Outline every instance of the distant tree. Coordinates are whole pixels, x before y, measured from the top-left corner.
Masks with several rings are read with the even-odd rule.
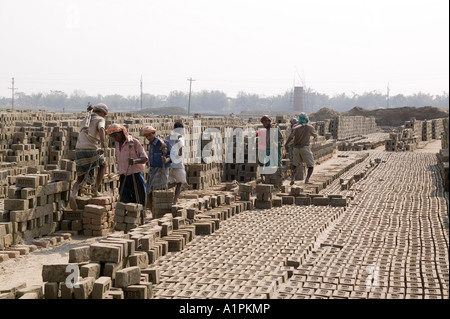
[[[188,94],[180,91],[173,91],[171,92],[170,92],[164,104],[164,106],[176,106],[180,107],[185,108],[187,109],[188,105]],[[191,108],[193,104],[192,94],[191,97]]]

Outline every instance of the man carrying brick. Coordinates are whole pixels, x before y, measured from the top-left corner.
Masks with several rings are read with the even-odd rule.
[[[294,129],[292,134],[288,138],[285,145],[287,151],[289,147],[289,143],[293,140],[293,147],[294,151],[293,154],[292,167],[291,180],[290,185],[294,185],[296,172],[297,167],[301,167],[302,163],[304,162],[308,168],[307,175],[305,179],[305,184],[309,184],[309,180],[313,172],[314,166],[314,158],[310,146],[310,137],[313,136],[315,142],[318,135],[314,128],[308,124],[309,119],[306,113],[302,112],[299,116],[299,124]]]
[[[171,148],[171,144],[167,141],[156,135],[156,129],[151,126],[146,126],[143,129],[142,135],[150,142],[148,152],[149,163],[150,167],[147,175],[146,184],[146,190],[148,198],[146,207],[152,210],[152,190],[162,190],[168,188],[169,169],[172,164],[170,157]]]
[[[94,184],[94,169],[99,166],[94,188],[94,196],[103,196],[99,192],[99,188],[103,179],[105,172],[106,163],[103,155],[106,147],[105,121],[104,117],[108,114],[108,106],[102,103],[93,106],[89,105],[87,109],[88,113],[86,117],[82,121],[75,149],[75,156],[77,179],[73,186],[69,200],[70,206],[73,210],[77,210],[76,196],[83,181],[90,185]],[[99,141],[101,145],[101,149],[97,149]]]
[[[290,121],[290,125],[288,126],[287,127],[285,131],[286,137],[288,139],[292,133],[294,128],[298,125],[298,119],[295,117],[293,117]],[[293,154],[293,141],[291,140],[289,144],[289,153],[288,153],[290,161],[292,164]]]
[[[173,204],[176,204],[178,198],[180,194],[182,184],[187,184],[185,166],[184,168],[182,149],[185,144],[185,141],[183,136],[184,130],[184,125],[180,122],[175,122],[173,132],[165,138],[171,145],[171,149],[170,156],[172,164],[169,170],[169,175],[168,188],[172,188],[175,187],[175,192]]]
[[[260,133],[258,133],[258,138],[265,139],[265,158],[264,169],[268,170],[269,166],[275,168],[276,170],[273,174],[278,174],[277,185],[273,185],[277,188],[281,188],[281,182],[282,174],[281,170],[282,164],[281,157],[282,159],[282,154],[283,136],[280,129],[276,124],[272,125],[271,119],[268,115],[264,115],[260,120],[263,125],[264,129],[260,130]],[[277,129],[275,140],[271,139],[270,133],[271,129]],[[262,174],[263,179],[265,180],[267,174]],[[259,144],[264,143],[264,139],[263,141],[259,142]]]
[[[115,140],[116,160],[120,177],[119,184],[120,202],[127,203],[137,203],[145,206],[146,195],[145,184],[143,173],[145,169],[145,165],[148,161],[148,157],[143,147],[138,139],[134,138],[129,134],[124,126],[119,124],[111,124],[107,130],[107,134]]]

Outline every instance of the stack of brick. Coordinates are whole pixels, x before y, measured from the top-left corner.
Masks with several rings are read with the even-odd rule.
[[[434,119],[430,122],[432,122],[432,139],[440,139],[444,131],[444,125],[443,121],[446,120],[441,118],[439,119]]]
[[[437,155],[438,160],[438,164],[441,174],[443,181],[444,186],[444,190],[448,192],[449,190],[449,119],[447,118],[442,120],[443,129],[441,141],[441,149]]]
[[[421,135],[422,139],[420,140],[425,141],[430,141],[432,138],[432,122],[430,121],[425,120],[423,121],[422,122],[422,133]]]
[[[250,201],[253,193],[256,186],[256,183],[255,182],[251,183],[239,184],[239,196],[241,201]]]
[[[272,198],[273,185],[265,184],[258,184],[255,189],[256,193],[256,195],[255,208],[264,209],[271,209],[272,207],[272,202],[273,196]]]
[[[49,234],[57,230],[59,225],[57,219],[62,216],[62,209],[65,207],[68,194],[69,184],[66,182],[60,181],[48,183],[48,175],[44,174],[30,174],[26,176],[14,176],[15,186],[10,186],[8,190],[8,197],[4,202],[4,209],[9,211],[10,217],[10,221],[17,224],[17,230],[14,234],[14,243],[20,243],[22,239],[27,240]]]
[[[3,261],[9,259],[9,255],[2,253],[3,250],[10,248],[13,243],[13,234],[12,223],[10,222],[1,222],[0,225],[0,261]]]
[[[114,218],[115,226],[115,230],[122,231],[126,233],[137,227],[142,224],[143,208],[142,204],[130,203],[126,203],[118,202],[115,209]]]
[[[376,132],[376,123],[374,117],[352,116],[338,116],[330,121],[329,131],[332,133],[333,138],[337,140],[353,136],[370,134]]]
[[[83,213],[83,234],[86,236],[105,236],[113,229],[114,225],[114,204],[112,196],[105,196],[101,197],[93,198],[89,199],[88,204],[84,206]]]
[[[412,135],[415,136],[421,136],[422,134],[422,125],[423,127],[422,121],[419,121],[414,118],[413,118],[409,121],[405,121],[405,123],[404,128],[413,130],[412,131]]]
[[[408,128],[410,129],[403,129],[398,133],[389,133],[390,140],[386,141],[385,147],[386,151],[395,151],[393,152],[402,151],[411,151],[415,150],[419,142],[419,138],[414,134],[414,129]]]
[[[185,164],[187,183],[192,186],[192,189],[197,190],[204,189],[217,184],[221,182],[222,176],[222,163],[210,162],[212,163],[194,164]]]
[[[247,134],[243,136],[239,135],[231,136],[232,132],[227,131],[226,136],[231,135],[226,138],[224,145],[225,147],[225,160],[223,181],[231,181],[235,180],[241,183],[251,181],[257,179],[259,176],[259,171],[258,156],[256,148],[256,138],[255,134]],[[232,147],[228,145],[228,140],[233,142]],[[247,127],[250,132],[254,131],[252,129]]]
[[[174,195],[174,191],[172,190],[156,190],[152,192],[152,205],[151,209],[153,218],[159,218],[163,216],[168,213],[171,213],[173,203]]]
[[[64,154],[69,150],[70,143],[71,141],[68,130],[65,128],[72,127],[67,123],[61,123],[61,126],[55,126],[60,124],[56,122],[52,132],[50,141],[49,146],[49,159],[47,164],[58,164],[61,159],[62,159]]]
[[[33,144],[28,144],[28,135],[23,132],[14,133],[14,140],[18,143],[11,145],[11,149],[7,151],[5,160],[8,162],[14,162],[17,166],[21,167],[28,166],[34,166],[38,165],[39,161],[38,157],[38,151]],[[18,144],[23,142],[25,144]]]
[[[315,122],[315,128],[318,134],[318,135],[326,137],[327,140],[331,138],[332,135],[330,131],[330,127],[331,119],[327,119],[327,120]]]
[[[116,202],[115,204],[114,199],[111,195],[89,199],[89,204],[85,205],[83,213],[83,231],[85,236],[105,236],[114,229],[114,213]]]
[[[135,241],[130,239],[125,235],[113,235],[92,245],[73,248],[69,251],[69,262],[64,264],[57,264],[43,265],[42,276],[45,283],[44,288],[45,299],[148,299],[152,297],[152,283],[148,281],[148,275],[141,273],[141,269],[148,268],[148,257],[146,253],[135,251]]]
[[[74,211],[68,208],[64,209],[63,210],[63,214],[62,219],[60,223],[60,229],[63,231],[70,231],[75,233],[73,234],[78,234],[78,232],[82,232],[83,230],[83,210],[79,209]]]
[[[259,165],[256,163],[234,164],[228,163],[225,166],[225,181],[231,181],[235,180],[240,183],[244,183],[255,180],[260,177]]]
[[[7,170],[0,170],[0,199],[3,198],[5,198],[7,195],[8,183],[8,179],[9,171]],[[2,162],[2,158],[1,157],[2,155],[0,154],[0,162]]]

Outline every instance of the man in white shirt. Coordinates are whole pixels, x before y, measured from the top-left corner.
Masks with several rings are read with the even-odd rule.
[[[183,136],[184,130],[184,125],[180,122],[176,122],[174,125],[174,129],[170,135],[165,138],[172,146],[170,156],[172,162],[172,166],[170,167],[169,174],[168,188],[176,187],[175,190],[175,194],[173,204],[177,204],[176,203],[181,192],[181,188],[182,184],[187,184],[185,168],[183,162],[183,156],[182,149],[185,145],[185,141]]]
[[[84,180],[89,185],[94,184],[94,169],[99,166],[94,188],[94,196],[101,196],[99,189],[105,173],[106,163],[103,155],[106,147],[105,121],[104,117],[108,114],[108,108],[106,104],[101,103],[94,106],[88,106],[88,113],[82,122],[75,149],[77,179],[73,186],[69,201],[70,206],[73,210],[77,210],[76,196],[79,190],[80,185]],[[97,149],[100,142],[101,148]]]

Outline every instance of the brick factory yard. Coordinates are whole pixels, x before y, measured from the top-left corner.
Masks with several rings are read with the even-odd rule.
[[[443,124],[445,129],[442,139],[431,138],[431,124],[407,123],[406,128],[390,134],[373,132],[373,121],[347,118],[344,122],[347,130],[338,129],[342,138],[338,148],[335,139],[322,137],[313,146],[316,164],[310,185],[302,184],[303,176],[291,187],[288,179],[282,180],[280,190],[273,187],[278,181],[273,177],[266,179],[266,184],[259,183],[257,166],[237,165],[192,164],[187,170],[193,190],[183,190],[177,205],[171,205],[170,191],[155,192],[156,203],[151,212],[146,211],[145,223],[125,222],[123,216],[134,216],[140,207],[117,202],[117,178],[111,165],[105,180],[104,188],[110,195],[92,199],[85,194],[76,198],[81,210],[73,211],[62,205],[67,202],[67,188],[73,172],[70,149],[65,147],[64,137],[73,137],[59,130],[61,150],[44,154],[50,163],[33,163],[54,177],[58,172],[67,171],[68,181],[43,182],[45,173],[21,182],[20,176],[35,176],[23,167],[5,166],[16,175],[0,188],[17,200],[0,199],[0,213],[12,220],[0,223],[3,238],[0,265],[0,299],[56,299],[170,299],[174,298],[215,299],[449,299],[449,275],[448,180],[448,121]],[[54,208],[48,223],[46,218],[20,219],[31,203],[42,209],[42,216],[47,216],[44,207]],[[64,281],[68,274],[64,269],[68,265],[75,265],[80,271],[80,289],[70,288]],[[16,186],[29,181],[35,183],[34,189],[43,189],[49,194],[35,202],[27,188]],[[80,217],[90,209],[97,210],[107,221],[98,229],[93,220]],[[18,134],[12,145],[27,144],[33,137]],[[327,129],[337,124],[316,123],[323,134],[332,135]],[[14,156],[10,150],[2,152],[0,156],[22,160],[20,150]],[[369,130],[360,136],[351,123],[360,123]],[[130,131],[136,133],[141,124],[139,119],[129,125]],[[154,119],[161,129],[170,130],[164,119]],[[113,164],[114,153],[106,155]],[[217,118],[207,124],[218,125]],[[423,135],[423,140],[417,138],[418,132]]]

